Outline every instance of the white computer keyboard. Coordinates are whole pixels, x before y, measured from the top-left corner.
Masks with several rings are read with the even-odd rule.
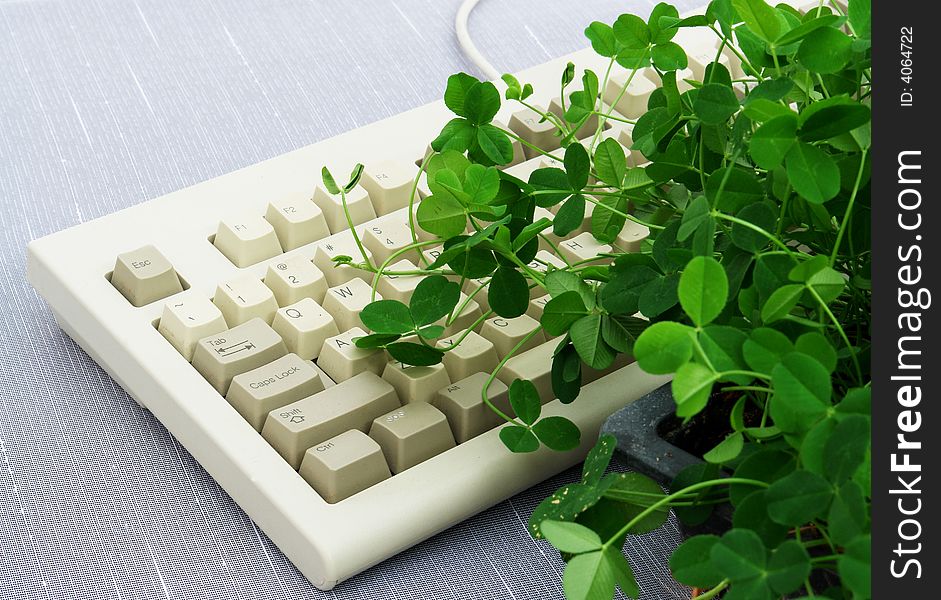
[[[464,352],[435,367],[403,367],[380,352],[357,349],[351,340],[364,334],[359,312],[369,301],[371,276],[346,266],[335,268],[334,255],[358,255],[338,199],[322,189],[321,166],[345,175],[356,162],[366,164],[361,184],[349,197],[350,214],[368,250],[380,261],[410,242],[408,205],[413,179],[430,142],[452,115],[440,101],[35,241],[29,245],[28,275],[64,329],[143,406],[152,411],[316,586],[322,590],[582,460],[606,416],[666,381],[625,363],[587,384],[575,403],[547,402],[543,414],[564,414],[582,429],[581,445],[573,451],[513,454],[499,441],[497,424],[479,405],[483,376],[538,320],[541,302],[535,298],[528,314],[508,322],[498,317],[485,321]],[[531,103],[551,108],[567,61],[603,74],[608,62],[587,49],[524,71],[518,77],[536,87]],[[533,381],[544,396],[551,393],[549,374],[555,340],[536,337],[530,349],[509,361],[498,377],[507,384],[517,377]],[[623,117],[639,117],[659,79],[637,76],[622,96],[627,71],[616,67],[602,96]],[[545,148],[559,143],[548,126],[506,102],[495,120]],[[714,37],[691,35],[681,42],[691,55],[690,68],[677,79],[701,79],[704,65],[715,57]],[[557,243],[568,260],[590,258],[607,248],[592,238],[587,217],[583,228]],[[406,300],[416,280],[384,280],[378,291],[385,297]],[[545,160],[517,150],[511,172],[524,179]],[[635,249],[648,232],[629,223],[615,244]],[[486,294],[480,294],[454,326],[466,325],[486,310]],[[610,123],[604,134],[630,147],[630,125]],[[558,260],[545,247],[538,267]],[[724,59],[734,75],[741,70],[731,54]],[[643,164],[643,157],[626,151],[632,164]]]

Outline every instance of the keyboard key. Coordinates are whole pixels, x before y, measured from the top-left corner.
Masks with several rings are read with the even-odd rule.
[[[272,225],[261,216],[247,215],[240,218],[225,219],[220,222],[213,243],[230,261],[238,267],[246,267],[281,254],[282,248]]]
[[[201,339],[197,344],[194,352],[192,364],[216,390],[225,395],[233,378],[237,375],[269,363],[287,354],[287,349],[281,337],[266,323],[258,317],[221,333]]]
[[[250,275],[244,275],[219,284],[212,302],[221,310],[227,324],[231,326],[239,325],[257,317],[270,324],[278,308],[278,304],[272,291],[258,279]]]
[[[322,391],[325,387],[319,372],[311,362],[304,360],[292,353],[284,356],[270,363],[234,377],[225,398],[254,428],[260,432],[270,411]]]
[[[394,387],[402,403],[429,402],[433,399],[437,391],[451,383],[447,372],[442,364],[430,366],[410,366],[394,360],[386,364],[381,377]]]
[[[337,382],[348,380],[357,374],[368,371],[378,375],[382,373],[387,363],[385,353],[379,350],[358,348],[352,340],[367,335],[361,328],[355,327],[335,336],[326,339],[321,350],[317,363],[320,368],[332,379]]]
[[[329,236],[330,232],[322,210],[307,197],[298,194],[270,202],[267,208],[265,218],[273,227],[283,250],[288,251]]]
[[[328,286],[323,272],[304,256],[294,256],[269,265],[264,281],[265,285],[271,289],[279,305],[284,306],[293,304],[305,298],[311,298],[319,303],[323,301]]]
[[[560,253],[572,264],[584,261],[591,261],[591,264],[601,264],[609,262],[611,259],[602,257],[594,260],[599,254],[612,252],[612,246],[597,241],[591,233],[587,232],[583,232],[562,242],[559,246]]]
[[[377,289],[384,299],[389,299],[396,300],[405,304],[408,304],[414,291],[418,284],[422,281],[423,277],[416,275],[384,275],[380,278]],[[388,267],[388,271],[395,272],[404,272],[417,270],[417,266],[408,260],[401,260]]]
[[[650,231],[648,227],[627,219],[624,226],[614,242],[617,247],[626,252],[639,252],[643,241],[649,237]]]
[[[581,140],[594,135],[597,129],[598,123],[598,115],[592,114],[586,121],[576,132],[575,138]],[[565,111],[562,110],[561,97],[557,96],[551,100],[548,111],[563,119]],[[571,102],[567,98],[566,103],[566,110],[571,106]],[[571,126],[573,124],[567,123]]]
[[[472,296],[474,302],[478,304],[483,312],[489,311],[491,308],[489,304],[488,293],[488,289],[490,277],[475,279],[469,279],[464,282],[463,291],[466,296]]]
[[[408,206],[415,175],[417,174],[415,169],[397,161],[384,161],[370,165],[364,170],[359,183],[367,192],[377,215],[385,215]]]
[[[464,306],[458,315],[452,320],[450,324],[446,324],[447,316],[441,319],[435,324],[446,326],[443,335],[449,336],[466,330],[476,323],[483,313],[478,303],[473,299],[469,299],[467,295],[461,292],[459,298],[456,308]],[[479,324],[476,329],[479,329]]]
[[[327,503],[336,503],[390,477],[391,473],[378,443],[358,429],[352,429],[312,447],[305,452],[300,468],[299,473]]]
[[[360,279],[353,279],[348,282],[328,289],[324,302],[324,309],[333,316],[340,330],[344,331],[356,327],[364,327],[359,317],[364,307],[372,302],[372,290],[369,284]],[[377,301],[383,298],[378,292],[375,297]]]
[[[456,346],[454,345],[463,332],[452,337],[441,339],[437,342],[437,347],[447,350],[443,359],[443,363],[451,380],[455,381],[463,379],[477,372],[491,372],[497,365],[499,361],[496,351],[492,342],[472,331]]]
[[[536,320],[540,320],[544,310],[545,306],[551,298],[551,295],[548,294],[531,300],[528,307],[526,314]]]
[[[282,337],[289,351],[295,353],[304,360],[316,359],[320,353],[325,341],[329,338],[339,334],[339,329],[333,317],[316,302],[310,298],[306,298],[296,303],[282,308],[276,312],[272,325],[273,329]]]
[[[455,446],[455,441],[445,415],[429,403],[423,402],[415,402],[394,410],[374,420],[368,435],[379,444],[393,474],[397,474]]]
[[[433,405],[441,411],[446,417],[456,441],[460,444],[489,430],[504,422],[483,400],[482,395],[483,386],[490,377],[487,373],[479,372],[460,380],[439,391],[433,401]],[[494,379],[488,388],[488,398],[498,409],[513,417],[509,404],[507,386],[498,379]]]
[[[616,70],[611,73],[604,91],[603,98],[606,103],[613,106],[616,111],[629,119],[637,119],[647,111],[647,106],[650,95],[658,87],[640,72],[635,73],[623,94],[621,93],[633,70]]]
[[[350,225],[343,207],[343,201],[340,195],[334,195],[330,194],[318,186],[315,190],[312,199],[315,204],[322,210],[331,233],[336,233],[349,229]],[[346,195],[346,203],[349,214],[350,220],[354,226],[376,218],[376,214],[374,210],[368,194],[362,186],[358,185]]]
[[[201,339],[225,331],[228,327],[219,309],[208,299],[197,296],[190,296],[178,300],[168,301],[165,306],[157,329],[189,362],[192,358],[196,343]]]
[[[182,291],[182,285],[176,271],[167,259],[151,244],[132,251],[118,255],[111,277],[111,283],[133,305],[139,307]]]
[[[338,265],[333,259],[339,256],[350,256],[356,264],[364,262],[362,253],[356,244],[351,231],[347,230],[339,234],[335,234],[316,243],[313,261],[315,266],[323,272],[329,286],[335,286],[357,277],[372,281],[372,273],[348,265]],[[373,262],[372,253],[364,246],[366,257]]]
[[[358,229],[364,244],[373,254],[377,263],[381,264],[394,254],[410,246],[414,242],[408,221],[408,208],[395,212],[370,222]],[[400,253],[397,258],[416,260],[419,254],[414,249]]]
[[[699,81],[705,82],[705,71],[708,65],[714,62],[718,53],[718,61],[721,65],[728,69],[731,75],[731,65],[727,56],[723,53],[719,53],[716,48],[708,48],[699,52],[689,52],[689,69],[692,73],[694,78]]]
[[[510,353],[512,349],[534,330],[539,326],[539,322],[525,314],[518,317],[508,319],[501,317],[495,317],[485,321],[481,330],[481,336],[491,341],[494,346],[498,356],[501,360]],[[545,341],[545,334],[540,331],[526,342],[517,352],[518,354],[536,346]]]
[[[285,459],[295,469],[299,469],[305,450],[351,429],[367,432],[374,419],[399,407],[400,403],[392,386],[373,373],[364,372],[316,394],[274,410],[269,413],[262,430],[262,435]]]
[[[509,122],[509,128],[521,138],[545,151],[552,151],[561,147],[561,138],[555,134],[559,131],[554,124],[548,121],[540,121],[542,117],[532,110],[527,108],[513,113]],[[542,154],[541,153],[525,145],[523,149],[525,155],[529,160]]]
[[[536,271],[543,273],[548,273],[550,266],[556,269],[565,269],[567,266],[563,260],[554,254],[545,250],[541,250],[536,253],[533,261],[530,262],[528,266]]]
[[[497,377],[508,386],[516,379],[532,381],[537,390],[543,404],[556,398],[552,390],[551,377],[552,358],[559,341],[554,339],[514,356],[507,361],[502,369],[497,373]]]

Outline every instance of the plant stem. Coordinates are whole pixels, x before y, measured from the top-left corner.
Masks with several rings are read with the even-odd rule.
[[[831,268],[834,264],[846,229],[851,216],[857,194],[860,186],[861,180],[865,167],[868,149],[863,151],[860,160],[860,165],[855,179],[854,186],[845,211],[829,261]]]
[[[605,542],[602,547],[606,549],[624,536],[638,523],[654,512],[667,505],[676,498],[698,490],[720,485],[728,485],[739,484],[767,488],[771,486],[768,482],[744,478],[729,477],[721,479],[711,480],[697,483],[662,498],[639,513]]]
[[[696,596],[694,600],[710,600],[717,597],[720,593],[726,589],[730,583],[728,579],[725,579],[722,581],[706,593]]]
[[[500,362],[494,370],[490,374],[482,389],[481,395],[483,400],[491,410],[506,421],[516,425],[524,426],[514,418],[510,417],[492,403],[488,396],[489,387],[499,372],[512,357],[531,339],[537,334],[542,331],[542,324],[522,338]]]

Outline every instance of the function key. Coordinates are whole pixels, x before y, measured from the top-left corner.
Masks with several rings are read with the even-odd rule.
[[[307,197],[294,196],[276,200],[269,203],[266,213],[265,218],[273,227],[283,250],[288,251],[331,235],[322,210]]]
[[[382,216],[403,208],[409,205],[414,178],[417,173],[415,169],[396,161],[383,161],[374,164],[365,169],[360,180],[360,184],[368,193],[377,215]]]
[[[272,225],[260,216],[249,215],[242,218],[225,219],[220,222],[213,243],[230,261],[238,267],[246,267],[282,253],[282,248]]]
[[[344,211],[343,202],[341,195],[331,195],[318,186],[314,192],[312,200],[323,212],[331,232],[336,233],[349,229],[349,222]],[[346,205],[349,214],[350,220],[354,226],[376,218],[376,214],[373,207],[368,192],[361,186],[357,185],[354,189],[345,195]]]
[[[111,283],[132,305],[139,307],[182,291],[183,289],[180,279],[170,262],[151,244],[137,249],[118,255],[111,277]]]

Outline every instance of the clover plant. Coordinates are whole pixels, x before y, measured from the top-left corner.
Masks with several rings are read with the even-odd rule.
[[[548,497],[531,516],[530,533],[553,544],[567,561],[563,584],[568,598],[611,598],[618,587],[631,598],[640,592],[621,549],[627,537],[662,526],[671,508],[687,524],[703,523],[718,504],[732,505],[731,526],[721,535],[696,535],[681,545],[669,561],[675,579],[699,590],[698,598],[756,599],[819,594],[833,599],[870,597],[870,160],[870,0],[850,0],[848,6],[825,2],[802,13],[784,4],[773,7],[760,0],[714,0],[703,15],[680,18],[676,7],[658,3],[647,20],[625,13],[611,25],[594,21],[584,30],[594,50],[610,60],[603,75],[584,69],[576,92],[577,69],[570,63],[561,75],[562,117],[529,104],[532,86],[506,74],[505,100],[532,109],[557,128],[559,150],[538,148],[492,122],[503,100],[495,85],[462,73],[449,78],[443,101],[456,116],[443,127],[421,167],[431,192],[411,214],[414,243],[378,265],[344,256],[341,260],[380,276],[424,275],[409,304],[378,299],[361,313],[370,334],[355,341],[362,348],[384,348],[392,357],[412,365],[436,365],[454,346],[439,348],[434,342],[463,310],[460,292],[465,279],[489,279],[489,309],[467,331],[494,315],[512,319],[525,313],[531,297],[550,294],[538,327],[558,338],[551,368],[553,393],[565,404],[578,399],[584,368],[605,370],[622,354],[632,355],[646,372],[671,375],[677,417],[689,420],[714,402],[732,403],[728,436],[664,491],[653,480],[635,473],[605,473],[615,445],[612,437],[602,437],[585,462],[583,478]],[[508,388],[514,416],[491,406],[507,423],[499,438],[513,452],[577,447],[579,429],[564,417],[541,417],[539,395],[531,382],[517,380]],[[614,68],[653,69],[662,82],[637,121],[615,115],[599,99]],[[613,248],[612,253],[559,268],[536,258],[540,242],[578,230],[590,202],[592,235]],[[710,31],[717,43],[715,61],[682,92],[677,77],[689,60],[673,37],[686,27]],[[524,182],[499,167],[512,162],[514,140],[558,161],[561,167],[538,168]],[[650,239],[635,253],[618,247],[617,236],[629,219],[650,228]],[[405,252],[440,244],[445,250],[414,270],[394,272],[389,269]],[[630,166],[622,145],[602,134],[606,123],[633,127],[631,154],[643,158],[644,166]],[[357,183],[359,168],[342,190],[324,170],[325,186],[342,196]],[[734,77],[719,58],[725,54],[740,62],[745,76]],[[554,217],[534,219],[535,207],[554,208]],[[490,379],[529,341],[528,337],[503,359]],[[598,126],[581,140],[580,129],[594,117]],[[419,228],[437,238],[421,242]]]

